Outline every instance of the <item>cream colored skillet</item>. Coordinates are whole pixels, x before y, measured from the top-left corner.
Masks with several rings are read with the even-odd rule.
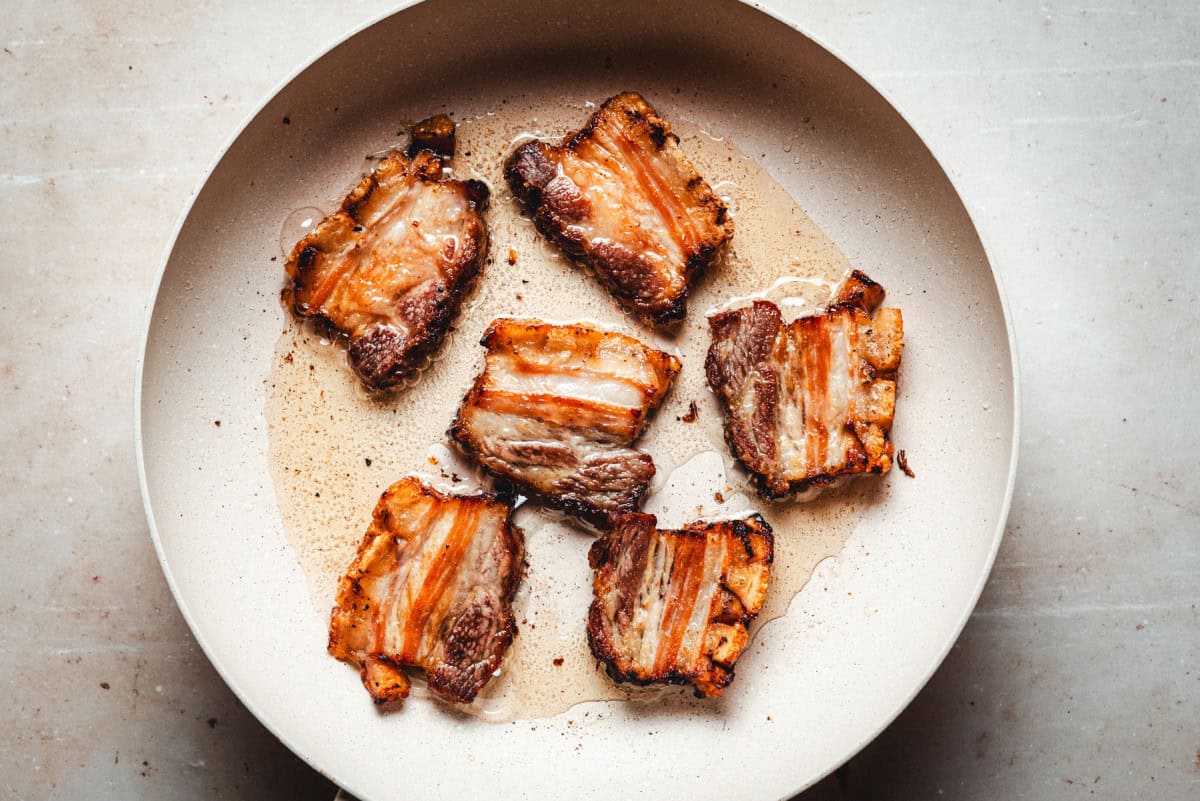
[[[1001,293],[973,224],[944,172],[908,124],[864,79],[790,25],[733,0],[705,0],[671,5],[619,0],[602,4],[473,0],[429,0],[368,25],[299,72],[253,117],[220,158],[183,221],[159,282],[139,377],[137,437],[146,509],[164,572],[195,635],[220,673],[252,712],[302,758],[365,801],[392,798],[787,798],[822,777],[866,744],[901,711],[943,660],[976,602],[999,546],[1012,490],[1017,446],[1017,389],[1012,342]],[[853,530],[779,617],[759,629],[728,695],[713,704],[591,701],[549,717],[498,724],[452,713],[427,699],[411,698],[400,711],[382,714],[369,702],[354,671],[325,654],[327,607],[322,611],[284,524],[269,457],[272,433],[267,407],[280,336],[291,324],[277,297],[282,284],[281,225],[296,208],[331,205],[365,166],[364,156],[396,143],[402,124],[443,110],[473,124],[478,143],[490,114],[509,122],[525,113],[535,133],[550,119],[586,119],[589,104],[626,89],[640,90],[670,120],[730,140],[794,197],[852,263],[889,288],[889,303],[904,310],[906,345],[894,438],[909,453],[917,478],[891,471],[867,503],[851,491]],[[604,316],[604,307],[575,308],[573,294],[544,299],[532,281],[527,302],[570,316]],[[534,266],[496,258],[476,289],[480,303],[498,303],[488,276]],[[477,330],[455,332],[445,359],[478,360]],[[445,408],[416,410],[395,399],[397,427],[408,413],[450,417],[460,386],[445,387]],[[675,342],[688,371],[699,371],[706,342]],[[775,532],[779,539],[820,535],[799,526]],[[672,406],[653,425],[675,426]],[[800,269],[781,258],[779,275]]]

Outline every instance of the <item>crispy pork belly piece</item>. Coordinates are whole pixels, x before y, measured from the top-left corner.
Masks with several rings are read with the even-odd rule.
[[[340,580],[332,614],[328,647],[330,654],[359,668],[364,686],[378,704],[407,697],[410,684],[401,666],[423,667],[431,690],[447,700],[469,704],[496,671],[517,630],[511,605],[522,571],[523,535],[510,521],[511,506],[489,495],[461,496],[441,494],[414,478],[404,478],[387,489],[375,508],[371,524],[346,574]]]
[[[857,270],[848,277],[825,312],[784,324],[778,307],[766,300],[710,317],[712,341],[706,360],[707,382],[723,402],[726,437],[733,454],[755,475],[764,494],[777,497],[845,474],[886,472],[891,466],[893,450],[890,434],[893,420],[897,376],[903,348],[903,321],[899,309],[878,308],[885,294],[882,287]]]
[[[656,469],[650,456],[631,447],[681,367],[678,359],[626,335],[583,325],[557,325],[534,320],[500,319],[493,322],[480,343],[487,349],[484,369],[462,403],[449,434],[491,474],[510,480],[527,493],[603,528],[609,514],[636,511]]]
[[[488,202],[488,187],[477,181],[446,180],[442,171],[454,148],[454,122],[441,114],[416,125],[407,152],[393,151],[348,194],[339,210],[322,220],[294,248],[286,266],[289,281],[283,297],[298,317],[321,319],[349,338],[349,363],[367,386],[378,389],[394,386],[438,347],[457,314],[465,293],[486,258],[487,230],[482,214]]]
[[[691,524],[681,530],[657,530],[655,516],[631,513],[615,519],[612,529],[592,546],[589,557],[595,575],[588,624],[588,639],[593,655],[604,663],[609,674],[617,682],[693,684],[699,697],[719,696],[733,679],[735,663],[748,642],[748,626],[762,609],[769,583],[774,541],[770,526],[757,514],[742,520]]]
[[[527,142],[516,149],[507,160],[505,175],[515,195],[521,200],[540,231],[572,258],[591,267],[610,292],[631,310],[658,325],[684,318],[688,288],[694,276],[713,262],[734,230],[727,208],[682,153],[678,139],[669,126],[638,93],[627,92],[607,100],[582,129],[555,145],[540,141]]]

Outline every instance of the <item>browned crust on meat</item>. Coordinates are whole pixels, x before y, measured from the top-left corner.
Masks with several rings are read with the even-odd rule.
[[[773,556],[773,535],[770,527],[758,513],[741,520],[690,524],[682,530],[658,530],[655,516],[638,513],[613,518],[611,530],[596,541],[589,552],[589,563],[594,572],[594,599],[589,609],[587,633],[590,650],[613,680],[642,686],[658,683],[694,685],[697,697],[713,697],[722,694],[733,680],[735,664],[749,641],[748,627],[760,612],[765,598]],[[622,645],[622,635],[637,630],[636,616],[648,587],[662,586],[661,575],[648,578],[655,549],[668,540],[674,541],[674,559],[666,582],[668,597],[663,601],[661,623],[642,620],[643,633],[653,627],[658,633],[654,664],[646,664]],[[709,603],[696,655],[685,664],[679,664],[679,642],[671,640],[678,637],[681,626],[686,629],[695,603]],[[698,576],[715,542],[725,549],[719,580],[710,596],[691,586],[704,580]],[[690,589],[693,605],[676,611],[671,606]],[[606,603],[615,596],[616,604]]]
[[[293,249],[285,267],[289,280],[281,295],[296,317],[312,319],[347,338],[349,363],[360,379],[372,389],[385,389],[398,384],[440,346],[486,258],[489,236],[483,215],[489,200],[488,188],[479,181],[445,180],[442,169],[454,150],[454,124],[447,116],[439,115],[416,124],[407,152],[393,151],[343,199],[340,209],[322,220]],[[430,278],[411,287],[381,288],[393,296],[384,309],[375,297],[349,299],[330,306],[332,296],[356,277],[364,261],[372,260],[370,221],[364,215],[374,199],[409,183],[418,191],[453,193],[466,205],[467,212],[452,253],[438,253],[436,261],[419,265]],[[414,265],[392,264],[398,282],[405,280],[403,270]]]
[[[883,287],[859,270],[853,270],[841,284],[834,300],[828,307],[829,312],[839,307],[852,308],[860,308],[868,312],[874,312],[882,303],[886,294]]]
[[[515,196],[521,201],[540,232],[575,260],[591,268],[616,299],[648,321],[662,326],[684,318],[688,290],[695,277],[717,259],[724,245],[733,236],[733,222],[726,207],[681,152],[677,135],[640,94],[628,91],[609,99],[595,112],[582,129],[566,137],[558,146],[539,141],[525,142],[510,155],[504,173]],[[593,210],[581,187],[558,173],[563,154],[580,150],[591,142],[602,124],[623,132],[632,154],[639,148],[669,158],[682,177],[682,189],[668,189],[666,180],[652,176],[653,167],[634,169],[629,162],[639,157],[627,157],[623,163],[627,172],[649,179],[654,186],[644,187],[641,177],[635,181],[647,196],[671,194],[670,208],[684,210],[684,216],[664,224],[664,228],[679,228],[674,237],[683,255],[671,267],[679,281],[667,281],[642,254],[637,242],[611,237],[589,240],[574,226],[592,216]],[[664,212],[664,222],[673,216]]]
[[[381,496],[373,512],[372,521],[346,573],[339,580],[336,603],[333,607],[327,648],[330,654],[359,668],[363,684],[377,704],[403,700],[409,693],[409,683],[404,667],[420,667],[426,671],[429,689],[447,700],[469,704],[499,666],[518,629],[511,605],[521,578],[524,549],[524,534],[512,522],[512,503],[488,492],[470,496],[446,495],[411,477],[395,482]],[[394,505],[409,509],[426,500],[436,513],[451,505],[456,513],[475,507],[475,521],[484,511],[497,512],[501,506],[505,516],[497,531],[495,561],[487,567],[496,574],[493,585],[472,585],[476,595],[464,608],[445,608],[437,636],[445,658],[427,664],[408,655],[382,652],[377,642],[372,649],[354,647],[365,628],[386,625],[371,613],[380,602],[368,592],[363,582],[375,578],[381,557],[378,548],[394,546],[398,555],[419,534],[395,519]],[[424,605],[413,604],[409,616],[438,614],[435,607],[462,599],[430,593]],[[446,565],[443,574],[475,567],[460,563]],[[424,582],[417,589],[417,601],[423,599]]]
[[[756,301],[749,306],[720,313],[709,318],[712,338],[705,365],[708,384],[720,398],[724,412],[726,440],[733,455],[753,473],[762,495],[780,497],[812,486],[827,484],[838,475],[887,472],[892,464],[893,446],[890,437],[897,377],[903,345],[903,324],[899,309],[880,309],[885,289],[857,269],[848,276],[825,312],[784,324],[777,306],[767,301]],[[827,469],[829,432],[817,413],[804,408],[804,432],[802,440],[787,431],[782,419],[782,392],[813,398],[824,404],[828,382],[844,380],[852,396],[851,405],[836,434],[840,464]],[[840,324],[851,342],[847,361],[854,375],[836,377],[829,374],[831,327]],[[806,473],[798,476],[783,461],[781,443],[806,452]],[[800,387],[798,375],[813,383]]]
[[[448,434],[490,474],[513,483],[522,493],[604,529],[610,515],[637,511],[656,471],[650,455],[630,448],[663,398],[681,365],[676,357],[648,346],[629,336],[584,325],[561,325],[505,318],[492,322],[480,341],[488,351],[488,362],[462,401]],[[541,349],[566,349],[582,364],[615,342],[644,359],[654,378],[648,383],[632,382],[641,396],[640,406],[609,405],[589,399],[549,394],[517,393],[495,389],[493,370],[504,369],[490,365],[494,353],[515,353],[521,342],[526,347],[543,343]],[[479,410],[532,418],[549,427],[543,441],[492,443],[472,426],[473,413]],[[539,486],[528,477],[542,468],[559,468],[562,475],[547,486]],[[601,443],[593,453],[579,454],[567,443],[577,434]],[[523,369],[536,373],[538,366],[526,364]]]

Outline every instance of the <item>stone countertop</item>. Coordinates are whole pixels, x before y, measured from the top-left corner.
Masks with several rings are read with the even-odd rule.
[[[865,751],[802,798],[821,798],[1200,798],[1200,435],[1189,414],[1200,398],[1200,263],[1196,205],[1200,191],[1200,14],[1193,2],[884,3],[773,2],[872,81],[921,133],[953,179],[971,211],[1008,294],[1021,361],[1024,412],[1021,461],[1008,531],[982,600],[949,658],[907,711]],[[345,3],[99,2],[10,4],[0,25],[0,226],[5,244],[0,302],[0,528],[5,556],[0,570],[0,667],[6,735],[0,750],[0,797],[17,799],[331,799],[334,788],[284,748],[245,711],[212,669],[178,613],[154,555],[139,497],[132,428],[133,384],[143,324],[160,260],[179,215],[224,141],[284,76],[389,4],[375,0]]]

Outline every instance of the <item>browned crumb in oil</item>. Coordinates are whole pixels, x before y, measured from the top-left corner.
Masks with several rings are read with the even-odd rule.
[[[552,660],[554,667],[561,667],[564,663],[564,657],[557,657]]]
[[[689,424],[694,423],[698,420],[698,408],[696,403],[693,399],[689,404],[688,411],[680,418],[682,422]]]
[[[714,493],[714,498],[717,503],[721,504],[725,502],[725,498],[722,492],[718,491]]]
[[[915,472],[910,467],[908,463],[905,450],[903,449],[898,451],[896,461],[898,466],[905,475],[911,478],[915,478]]]
[[[516,265],[518,259],[518,255],[516,250],[509,247],[507,257],[507,263],[511,266]]]

